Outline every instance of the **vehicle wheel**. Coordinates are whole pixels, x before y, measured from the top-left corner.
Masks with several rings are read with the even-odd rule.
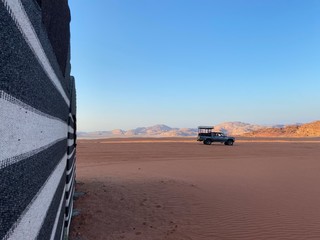
[[[226,143],[226,145],[232,146],[234,142],[233,140],[228,140]]]
[[[208,139],[204,140],[203,144],[204,143],[206,145],[211,145],[212,141],[211,143],[211,140]]]

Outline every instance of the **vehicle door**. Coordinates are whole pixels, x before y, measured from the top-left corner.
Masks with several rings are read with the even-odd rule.
[[[218,139],[215,141],[220,142],[224,142],[228,139],[227,138],[224,134],[220,133],[217,133],[216,139]]]
[[[213,142],[219,142],[219,138],[218,133],[213,132],[212,135],[212,139],[211,137],[212,141]]]

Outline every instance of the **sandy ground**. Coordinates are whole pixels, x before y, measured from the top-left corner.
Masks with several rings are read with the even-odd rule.
[[[190,239],[198,240],[233,239],[320,239],[320,138],[298,138],[294,139],[276,138],[243,138],[236,142],[234,146],[226,146],[219,144],[209,146],[198,143],[192,139],[164,138],[166,139],[116,139],[78,140],[77,177],[77,191],[86,193],[75,202],[75,206],[81,213],[72,220],[70,240],[116,239],[169,240]]]

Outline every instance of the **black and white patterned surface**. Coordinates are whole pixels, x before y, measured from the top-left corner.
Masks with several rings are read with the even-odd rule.
[[[0,0],[0,162],[0,239],[6,240],[35,239],[62,239],[69,231],[73,203],[72,199],[75,184],[76,138],[76,106],[75,83],[74,78],[66,74],[67,69],[61,69],[61,65],[67,67],[70,63],[61,64],[62,58],[57,61],[57,56],[48,36],[48,31],[43,23],[43,11],[36,0]],[[63,42],[64,46],[70,44]],[[68,51],[64,56],[69,56]]]

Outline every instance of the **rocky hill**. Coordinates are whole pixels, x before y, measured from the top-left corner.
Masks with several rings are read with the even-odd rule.
[[[260,125],[256,125],[247,123],[239,122],[225,122],[214,126],[216,127],[213,129],[216,131],[220,131],[226,134],[236,136],[242,135],[250,132],[265,128],[264,126]]]
[[[283,137],[309,137],[307,136],[314,137],[320,137],[320,121],[316,121],[314,122],[298,125],[289,125],[281,127],[265,128],[264,128],[244,134],[244,136],[265,137],[278,137],[276,136]]]

